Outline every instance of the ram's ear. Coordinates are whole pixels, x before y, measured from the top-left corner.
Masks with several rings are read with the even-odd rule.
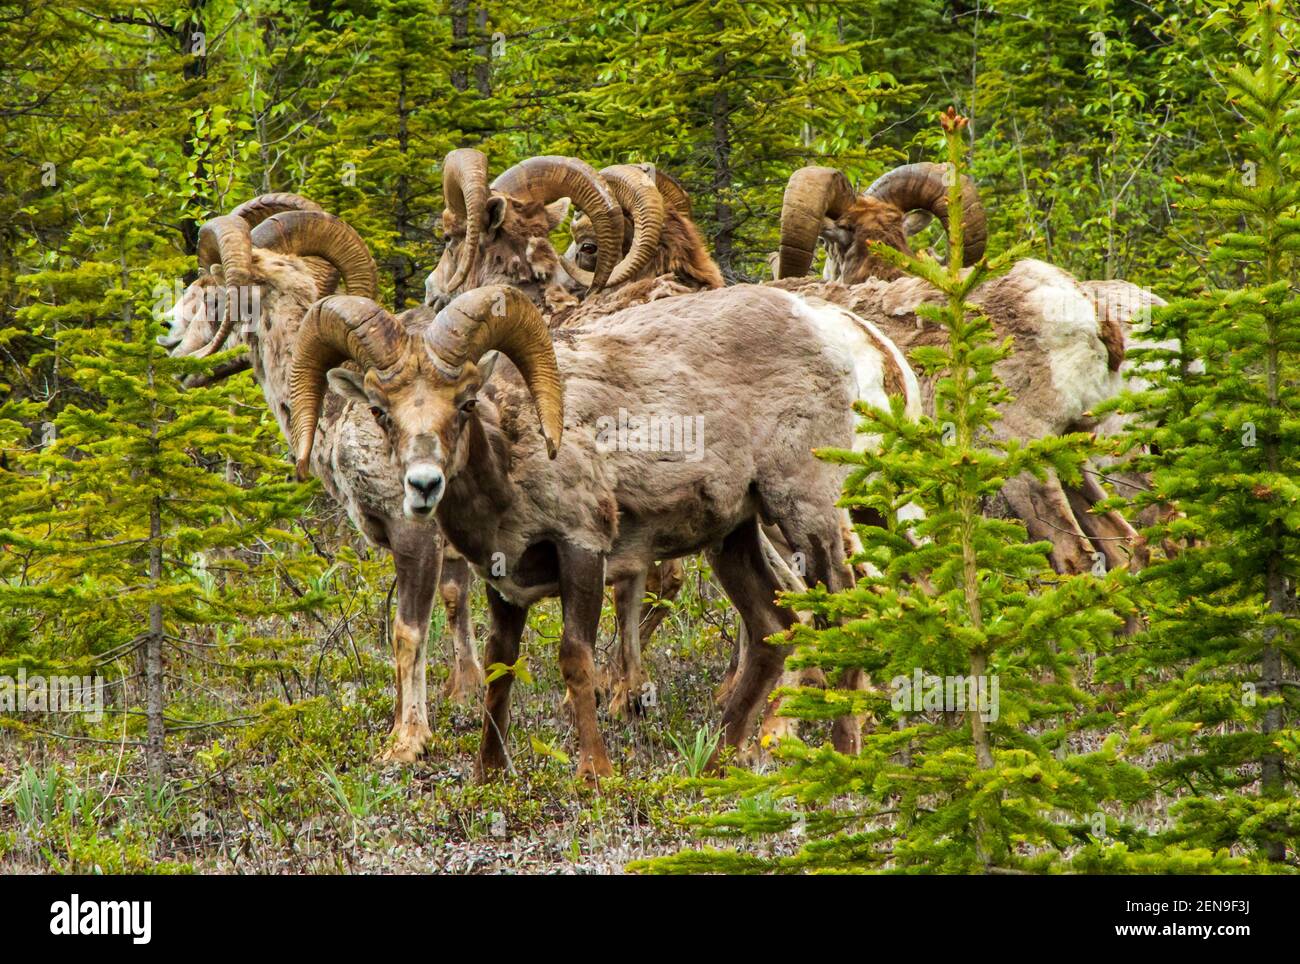
[[[508,203],[506,196],[495,194],[488,198],[485,208],[485,228],[490,233],[497,231],[503,223],[506,215]]]
[[[904,234],[909,238],[925,229],[934,218],[933,214],[927,210],[918,209],[907,213],[904,218]]]
[[[563,197],[545,206],[548,219],[548,226],[551,231],[557,228],[566,218],[570,207],[571,201],[569,197]]]
[[[821,239],[829,245],[834,245],[845,250],[853,244],[853,235],[851,231],[842,227],[834,220],[828,217],[823,219],[823,223],[820,235]]]
[[[500,354],[499,351],[493,350],[484,354],[477,364],[478,372],[482,383],[485,387],[491,377]]]
[[[370,400],[364,386],[363,375],[346,368],[339,367],[329,370],[327,374],[327,380],[330,388],[346,399],[360,402],[366,404],[370,404]]]

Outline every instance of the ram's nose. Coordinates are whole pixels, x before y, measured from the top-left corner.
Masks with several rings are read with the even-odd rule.
[[[424,516],[429,514],[436,506],[443,492],[445,479],[442,471],[435,465],[424,463],[409,467],[405,476],[406,497],[404,503],[409,516]]]

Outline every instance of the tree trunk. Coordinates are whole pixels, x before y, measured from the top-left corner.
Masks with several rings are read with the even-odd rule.
[[[486,7],[477,9],[476,16],[477,31],[480,42],[475,48],[477,60],[474,67],[474,73],[476,86],[479,93],[485,99],[491,97],[490,72],[490,41],[487,29],[488,21],[488,13]]]
[[[149,607],[149,629],[145,652],[146,718],[146,763],[149,777],[156,781],[163,779],[167,770],[164,743],[164,695],[163,656],[164,634],[162,605],[154,600]],[[150,559],[149,564],[151,588],[156,590],[162,582],[162,540],[160,500],[155,496],[150,509]]]
[[[397,311],[404,310],[407,305],[409,285],[414,269],[408,256],[399,248],[410,239],[410,186],[405,167],[408,158],[409,140],[409,110],[407,106],[407,68],[404,64],[398,71],[399,79],[397,105],[398,131],[398,147],[401,166],[397,177],[395,205],[395,228],[399,249],[393,255],[391,264],[394,286],[394,306]]]
[[[734,265],[735,216],[730,197],[732,178],[732,151],[729,121],[730,106],[724,83],[728,70],[725,52],[721,50],[713,57],[713,80],[715,85],[710,110],[712,129],[713,176],[710,186],[714,204],[714,255],[725,280],[730,284],[736,280]],[[715,16],[713,26],[721,34],[727,25],[722,18]]]
[[[466,49],[469,32],[469,0],[452,0],[451,6],[452,48],[453,52],[458,52]],[[458,68],[451,71],[451,84],[457,91],[464,92],[468,87],[468,76],[465,70]]]
[[[187,57],[184,63],[183,72],[187,92],[191,82],[205,78],[207,74],[206,39],[203,15],[207,0],[189,0],[189,15],[175,35],[182,55]],[[200,221],[191,214],[184,217],[180,223],[185,253],[192,257],[196,255]],[[195,159],[195,145],[187,129],[181,144],[182,155],[188,160]],[[207,170],[205,154],[198,154],[194,176],[195,183],[202,183],[206,178]],[[205,56],[193,56],[196,39],[201,33],[204,37]]]

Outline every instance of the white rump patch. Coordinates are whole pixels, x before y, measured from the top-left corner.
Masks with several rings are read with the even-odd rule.
[[[1045,322],[1040,329],[1040,343],[1047,352],[1054,386],[1061,395],[1066,411],[1061,413],[1065,422],[1072,422],[1117,391],[1115,373],[1110,372],[1106,348],[1100,337],[1099,324],[1093,303],[1085,296],[1071,277],[1053,266],[1032,258],[1017,263],[1012,272],[1024,288],[1027,307]]]
[[[889,410],[889,397],[885,387],[885,351],[889,353],[903,374],[907,414],[914,419],[920,414],[920,394],[917,379],[906,359],[894,343],[867,320],[843,308],[824,301],[784,292],[791,300],[795,314],[810,323],[829,348],[843,356],[855,376],[855,397],[883,411]],[[879,444],[878,436],[855,433],[853,451],[864,451]]]

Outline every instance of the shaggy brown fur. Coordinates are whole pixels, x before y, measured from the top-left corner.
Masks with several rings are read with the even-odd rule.
[[[632,284],[657,276],[670,275],[692,290],[722,288],[725,282],[718,266],[709,253],[699,229],[687,215],[670,206],[666,210],[659,245],[655,255]],[[595,233],[586,215],[578,214],[570,225],[576,250],[571,249],[569,253],[585,271],[594,268],[594,257],[586,259],[579,253],[584,242],[595,242]],[[631,248],[633,235],[627,229],[623,244],[623,255],[627,255]],[[626,214],[625,224],[631,224],[631,216]]]
[[[493,284],[505,284],[525,290],[534,302],[551,310],[577,303],[557,282],[561,274],[559,257],[549,240],[550,232],[562,222],[568,210],[567,200],[546,205],[537,200],[524,200],[494,193],[489,200],[487,228],[481,237],[479,259],[472,277],[467,280],[462,290]],[[454,274],[466,233],[465,220],[447,208],[442,215],[443,234],[447,241],[442,257],[426,282],[426,303],[443,290],[445,284]]]
[[[835,237],[843,241],[852,239],[846,250],[837,244],[829,256],[839,262],[839,281],[850,285],[859,284],[871,278],[890,280],[903,276],[901,270],[871,251],[871,242],[880,242],[900,251],[912,253],[906,239],[903,212],[894,205],[866,195],[860,197],[835,223]]]
[[[983,284],[970,298],[988,313],[998,338],[1013,338],[1013,353],[994,367],[1015,400],[1002,408],[995,432],[1001,438],[1039,438],[1092,427],[1090,408],[1114,393],[1118,376],[1109,363],[1114,350],[1102,340],[1098,326],[1082,324],[1091,305],[1070,276],[1040,262],[1022,261],[1007,274]],[[807,278],[773,282],[773,286],[837,303],[872,321],[905,352],[916,346],[942,344],[947,339],[944,329],[917,316],[915,309],[920,303],[940,304],[940,293],[922,281],[907,277],[893,280],[874,278],[853,286]],[[1090,540],[1091,519],[1081,523],[1061,486],[1053,478],[1044,483],[1024,476],[1009,483],[1001,496],[1008,504],[1007,514],[1021,518],[1033,538],[1052,542],[1052,564],[1061,572],[1084,572],[1093,566],[1093,552],[1102,552],[1113,565],[1128,561],[1118,540]],[[934,378],[920,377],[925,410],[934,414]],[[1050,305],[1061,317],[1044,319],[1044,305]],[[1053,289],[1044,297],[1045,284]]]
[[[597,777],[611,770],[595,726],[589,651],[596,625],[580,615],[599,610],[600,582],[642,578],[654,561],[708,550],[716,572],[756,640],[788,628],[790,616],[773,603],[778,584],[760,551],[757,519],[770,520],[809,564],[808,580],[836,589],[848,583],[840,513],[835,507],[845,469],[812,457],[813,448],[852,446],[858,374],[843,353],[832,352],[797,301],[766,287],[740,286],[633,307],[604,318],[599,326],[573,331],[554,351],[564,382],[565,428],[556,456],[549,459],[532,399],[515,367],[502,358],[472,411],[456,403],[460,382],[434,382],[430,366],[402,366],[418,383],[385,383],[388,396],[424,394],[426,430],[437,437],[447,486],[435,514],[445,536],[489,584],[494,623],[486,657],[492,662],[516,652],[526,608],[541,597],[559,594],[565,602],[561,662],[579,720],[580,774]],[[782,647],[751,646],[723,717],[728,745],[747,739],[785,658]],[[620,411],[704,419],[698,460],[681,451],[641,451],[637,446],[612,444],[611,424]],[[490,684],[480,764],[486,771],[503,765],[509,676]],[[422,308],[401,316],[412,334],[434,321],[433,312]]]
[[[394,626],[396,694],[392,744],[387,754],[393,759],[413,762],[429,737],[425,680],[425,636],[439,572],[441,541],[424,526],[405,520],[402,510],[403,488],[385,435],[366,406],[327,393],[312,457],[312,470],[330,496],[344,508],[353,524],[372,542],[393,552],[398,586],[398,616]],[[252,278],[260,286],[261,316],[253,330],[240,331],[237,337],[248,347],[254,375],[286,438],[290,438],[290,377],[294,343],[309,305],[337,285],[337,273],[327,262],[252,249]],[[205,345],[215,331],[215,317],[202,309],[205,291],[222,283],[217,276],[204,274],[186,290],[181,309],[187,328],[172,354],[190,354]],[[472,690],[482,683],[482,673],[470,636],[468,645],[456,646],[453,678],[460,677],[460,688]]]

